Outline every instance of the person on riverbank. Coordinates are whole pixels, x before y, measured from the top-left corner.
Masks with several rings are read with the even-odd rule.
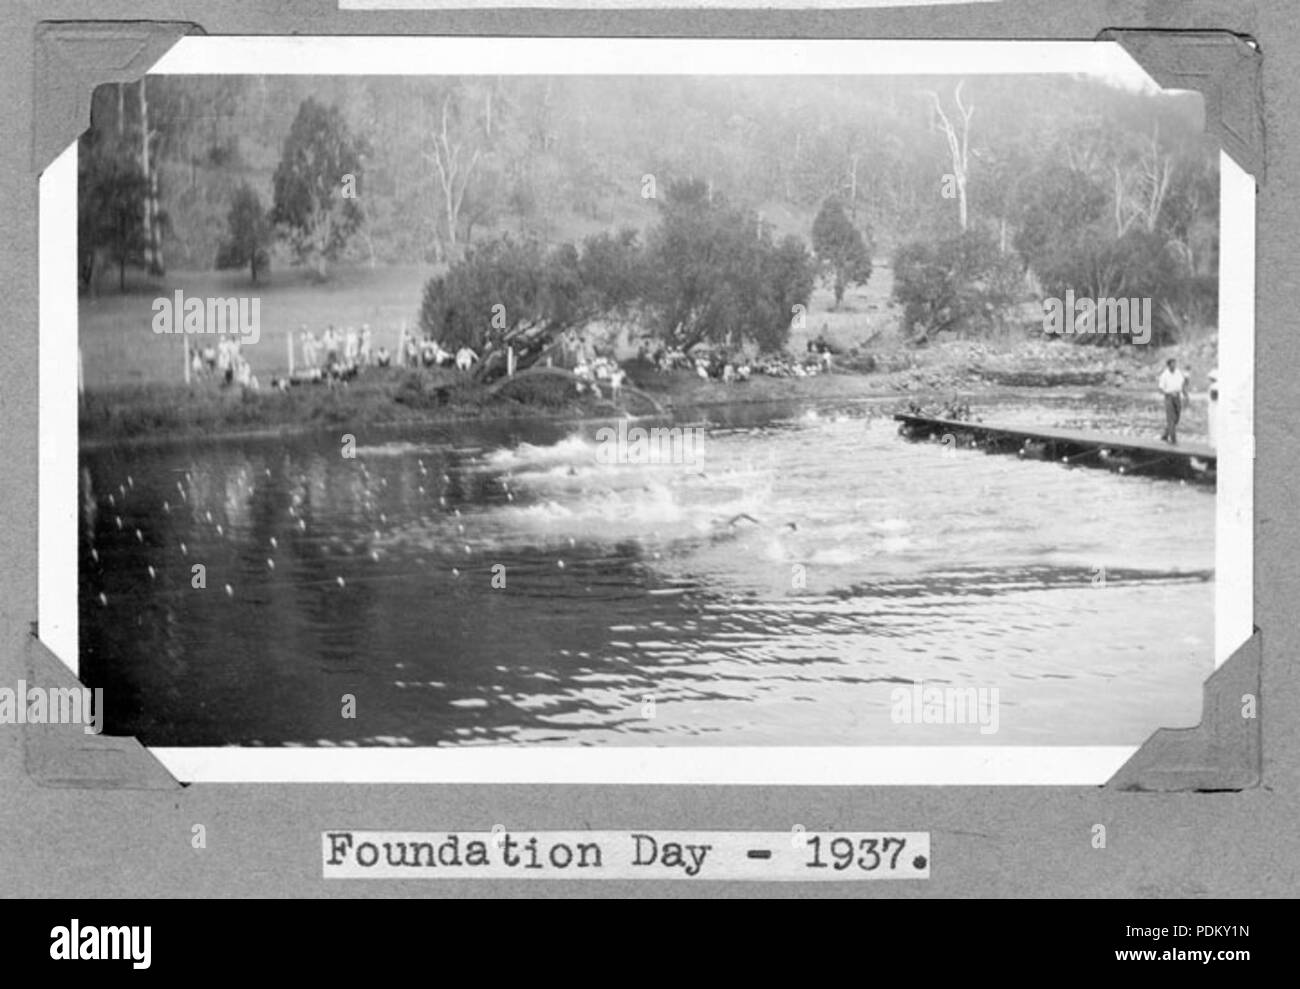
[[[339,364],[340,338],[332,324],[329,324],[324,334],[322,344],[326,367]]]
[[[1173,358],[1169,358],[1158,380],[1158,387],[1164,399],[1166,423],[1166,430],[1160,439],[1172,445],[1177,445],[1176,429],[1181,416],[1181,411],[1187,400],[1188,376],[1177,368],[1177,361]]]
[[[306,368],[315,368],[319,361],[319,347],[317,339],[304,323],[300,329],[300,340],[303,357],[303,363]]]
[[[223,333],[219,339],[217,349],[217,369],[220,382],[223,386],[232,384],[233,379],[233,362],[234,358],[231,341]]]
[[[1218,370],[1214,369],[1208,374],[1207,416],[1209,443],[1212,448],[1217,448],[1219,388],[1218,376]]]

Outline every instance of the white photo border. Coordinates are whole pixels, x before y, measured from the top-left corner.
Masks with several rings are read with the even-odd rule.
[[[942,75],[1071,73],[1102,76],[1138,90],[1160,88],[1116,42],[1002,41],[922,41],[292,36],[193,36],[182,39],[149,71],[153,75]],[[1138,746],[946,746],[619,748],[544,747],[280,748],[226,747],[152,747],[147,750],[182,782],[260,782],[788,785],[1102,785],[1137,751]],[[76,674],[79,662],[78,587],[77,274],[77,147],[74,142],[41,176],[39,197],[39,400],[38,633],[41,641]],[[1219,380],[1225,399],[1220,411],[1215,550],[1215,669],[1253,635],[1253,569],[1255,182],[1230,156],[1220,152]]]

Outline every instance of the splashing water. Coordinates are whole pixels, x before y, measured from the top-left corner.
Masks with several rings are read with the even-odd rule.
[[[81,660],[86,681],[106,687],[107,728],[155,744],[782,744],[1132,744],[1157,727],[1198,722],[1201,682],[1211,668],[1214,497],[1203,490],[1150,480],[906,443],[870,405],[840,407],[754,406],[714,415],[702,461],[686,465],[600,463],[593,424],[506,423],[466,426],[436,440],[407,431],[372,436],[347,460],[328,438],[85,454],[82,473]],[[990,737],[957,725],[900,726],[891,717],[891,691],[916,682],[1000,688],[1001,727]],[[339,718],[337,698],[347,692],[364,699],[365,721]],[[207,590],[193,587],[193,564],[207,569]]]

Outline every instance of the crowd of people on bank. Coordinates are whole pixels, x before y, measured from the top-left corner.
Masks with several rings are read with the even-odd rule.
[[[470,347],[462,347],[453,352],[444,348],[439,341],[428,335],[421,337],[403,329],[394,354],[384,345],[375,346],[369,324],[337,330],[331,323],[318,337],[303,324],[298,334],[298,352],[301,356],[301,363],[289,379],[277,379],[277,384],[325,381],[331,383],[350,380],[368,367],[387,368],[393,366],[409,368],[454,367],[468,372],[480,358]]]
[[[414,334],[402,331],[399,347],[399,366],[411,368],[449,367],[454,365],[459,371],[469,371],[481,358],[471,347],[463,346],[454,351],[444,348],[440,341],[428,334],[418,337]]]
[[[294,384],[343,382],[354,378],[367,368],[401,367],[414,369],[453,366],[462,372],[469,372],[480,360],[480,355],[467,345],[453,351],[443,347],[439,341],[428,335],[420,336],[402,329],[395,354],[382,344],[377,346],[369,324],[336,328],[332,323],[319,333],[313,332],[303,323],[291,342],[291,372],[272,378],[272,387],[282,390]],[[224,387],[237,384],[255,390],[259,383],[241,352],[241,341],[237,334],[223,334],[212,343],[194,347],[189,359],[191,375],[200,380],[214,380]]]
[[[258,382],[247,359],[243,357],[240,337],[236,334],[221,334],[215,342],[193,347],[189,355],[191,375],[200,380],[213,378],[223,387],[235,384],[254,389],[258,388]]]
[[[294,339],[292,374],[273,378],[272,387],[283,389],[292,384],[347,382],[369,367],[452,368],[467,374],[481,361],[480,355],[468,345],[451,350],[431,335],[401,330],[395,353],[376,343],[369,324],[336,328],[332,323],[317,335],[303,323]],[[783,353],[751,358],[712,346],[694,347],[690,355],[678,345],[666,346],[644,339],[639,355],[660,371],[686,370],[706,381],[714,380],[729,384],[747,382],[754,373],[777,377],[807,377],[831,370],[831,349],[818,341],[808,341],[808,355],[802,359]],[[579,379],[578,392],[589,390],[598,397],[605,391],[617,397],[628,375],[615,359],[599,352],[575,330],[563,332],[548,353],[546,363],[569,368]],[[190,370],[200,379],[214,379],[223,386],[238,385],[256,390],[258,382],[242,352],[239,336],[225,333],[215,343],[194,349]]]
[[[451,351],[429,334],[420,336],[402,329],[395,355],[383,346],[375,346],[369,324],[338,330],[331,324],[318,336],[303,324],[297,336],[297,351],[302,361],[290,378],[274,377],[272,387],[283,389],[292,384],[312,382],[342,383],[358,375],[363,368],[396,366],[415,369],[452,366],[466,374],[481,358],[469,345]],[[821,334],[808,340],[803,358],[786,353],[760,355],[755,359],[730,354],[725,348],[706,346],[693,348],[691,355],[678,345],[666,346],[644,338],[638,356],[660,372],[686,370],[702,379],[743,384],[755,373],[778,378],[814,376],[832,371],[834,350]],[[623,368],[611,357],[597,353],[582,336],[570,328],[558,338],[545,363],[559,359],[560,366],[569,367],[580,380],[576,390],[602,397],[605,389],[616,398],[628,377]],[[222,334],[213,341],[194,346],[189,355],[191,375],[200,380],[215,380],[219,385],[258,389],[259,383],[243,353],[238,334]],[[1189,399],[1190,375],[1169,358],[1156,383],[1164,403],[1165,429],[1160,439],[1171,445],[1178,444],[1177,427]],[[1209,373],[1210,444],[1217,440],[1218,370]]]
[[[379,362],[380,354],[374,350],[369,324],[363,324],[359,331],[351,326],[339,332],[331,323],[318,339],[304,324],[300,329],[299,339],[304,367],[356,366],[363,367]]]
[[[331,323],[318,337],[304,324],[300,327],[297,339],[301,365],[296,367],[290,379],[276,379],[277,386],[283,388],[289,383],[320,382],[334,383],[348,381],[357,376],[363,368],[374,366],[384,367],[389,365],[391,358],[385,347],[375,348],[369,324],[362,324],[359,329],[351,326],[338,330]]]
[[[714,380],[726,383],[744,383],[755,373],[780,378],[813,376],[831,371],[832,355],[830,349],[810,351],[810,356],[800,359],[786,353],[761,355],[756,359],[728,354],[724,351],[702,350],[688,356],[679,348],[666,348],[660,347],[649,354],[648,358],[659,372],[682,370],[692,371],[702,380]]]
[[[602,384],[607,385],[612,396],[617,398],[627,377],[626,372],[611,358],[598,356],[589,360],[584,356],[573,368],[573,373],[582,380],[576,385],[579,395],[590,389],[596,398],[603,397]]]
[[[451,350],[431,335],[401,331],[395,354],[382,345],[376,346],[370,326],[337,328],[331,324],[317,335],[303,324],[295,338],[293,372],[287,377],[273,378],[273,387],[284,388],[291,384],[347,382],[369,367],[452,368],[468,373],[481,361],[480,355],[468,345]],[[775,377],[807,377],[831,370],[830,349],[808,343],[809,356],[801,360],[787,354],[764,355],[755,360],[714,347],[695,347],[689,356],[680,346],[652,346],[651,341],[644,341],[639,355],[660,371],[687,370],[702,379],[741,384],[757,373]],[[605,388],[616,396],[628,376],[615,359],[598,353],[581,335],[570,329],[560,336],[546,360],[570,369],[584,381],[577,386],[580,393],[588,389],[599,396]],[[214,344],[194,349],[192,371],[198,378],[214,378],[221,384],[258,388],[257,380],[242,353],[237,335],[222,335]]]

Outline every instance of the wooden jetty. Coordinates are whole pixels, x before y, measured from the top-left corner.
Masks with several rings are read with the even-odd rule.
[[[1218,456],[1214,449],[1201,444],[1167,444],[1163,442],[1103,433],[961,420],[899,412],[894,417],[900,424],[898,433],[908,439],[939,441],[957,448],[978,448],[990,452],[1015,453],[1023,459],[1052,460],[1070,465],[1106,468],[1121,474],[1139,474],[1215,483]]]

